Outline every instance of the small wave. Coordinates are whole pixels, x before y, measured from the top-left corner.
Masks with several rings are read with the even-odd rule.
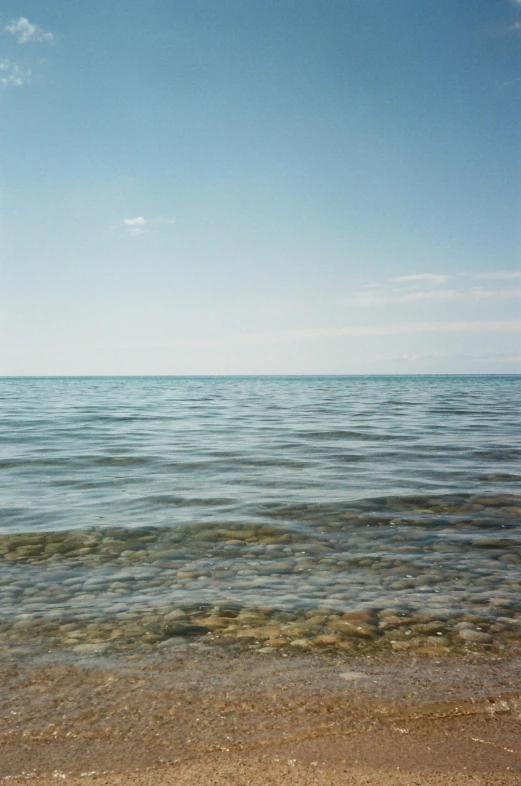
[[[131,456],[115,455],[112,456],[85,457],[87,461],[100,465],[142,465],[150,463],[151,459],[146,456]]]
[[[234,500],[227,498],[222,498],[186,497],[164,494],[150,495],[134,498],[133,504],[143,502],[148,504],[165,505],[169,505],[182,507],[187,506],[220,506],[233,504]]]
[[[500,483],[521,483],[521,475],[512,474],[506,473],[499,473],[493,474],[483,475],[479,476],[479,480],[487,482]]]
[[[313,439],[334,440],[339,439],[348,439],[364,441],[383,441],[399,439],[403,439],[403,435],[395,435],[387,433],[375,433],[347,430],[331,430],[329,431],[304,431],[298,432],[298,436]]]

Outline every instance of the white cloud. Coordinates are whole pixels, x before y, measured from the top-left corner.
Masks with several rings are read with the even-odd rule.
[[[430,301],[473,301],[497,298],[516,298],[521,297],[521,289],[505,289],[497,290],[474,287],[469,290],[458,290],[452,289],[418,290],[410,292],[402,292],[375,294],[362,292],[349,299],[344,299],[340,303],[362,306],[370,306],[391,303],[410,303]]]
[[[477,300],[481,299],[500,298],[516,298],[521,297],[521,289],[502,289],[492,290],[479,287],[473,287],[468,293],[468,298]]]
[[[498,282],[515,281],[521,279],[521,272],[499,271],[498,272],[443,274],[426,273],[401,276],[392,278],[385,282],[367,284],[363,289],[348,298],[340,299],[339,304],[368,307],[386,304],[401,304],[427,302],[476,302],[482,300],[517,298],[521,297],[521,288],[497,288]],[[489,282],[489,287],[469,286],[472,280]],[[440,285],[452,278],[453,287],[443,289]]]
[[[370,306],[388,303],[408,303],[433,300],[452,300],[458,298],[458,293],[454,290],[429,290],[427,291],[416,291],[403,293],[389,294],[367,294],[363,292],[349,299],[341,302],[362,306]]]
[[[131,218],[124,218],[122,222],[126,229],[129,235],[134,236],[138,236],[144,234],[144,228],[147,222],[145,218],[141,216]]]
[[[521,362],[521,354],[517,353],[490,353],[454,352],[436,351],[422,354],[418,353],[387,354],[375,353],[366,353],[366,357],[371,363],[392,362],[400,361],[417,363],[432,360],[439,361],[444,361],[448,359],[470,360],[479,363],[486,363]]]
[[[475,359],[479,362],[521,362],[521,354],[507,355],[509,354],[500,354],[498,355],[491,355],[475,356]]]
[[[297,339],[308,338],[339,338],[347,336],[366,336],[401,335],[423,333],[481,332],[491,333],[521,333],[521,320],[506,320],[502,321],[478,321],[405,323],[388,325],[364,326],[356,326],[340,328],[322,328],[292,331],[285,334],[287,338]]]
[[[513,271],[499,271],[495,272],[473,273],[442,274],[428,273],[420,273],[401,276],[391,278],[390,281],[395,282],[399,282],[422,283],[436,285],[445,283],[451,279],[462,278],[489,279],[510,279],[521,278],[521,272]],[[521,6],[521,0],[519,1]]]
[[[521,279],[521,272],[495,272],[489,273],[471,274],[472,277],[478,279],[500,280],[517,279]]]
[[[29,79],[31,72],[28,70],[23,70],[15,63],[9,60],[0,61],[0,84],[4,87],[14,86],[17,87],[24,85]]]
[[[390,280],[398,282],[416,282],[435,285],[444,283],[449,280],[452,276],[443,274],[421,273],[419,274],[414,274],[396,277]]]
[[[153,235],[170,225],[175,224],[175,219],[166,218],[162,215],[149,218],[143,216],[127,217],[122,219],[116,224],[112,225],[109,230],[109,233],[115,232],[120,234],[122,229],[125,230],[128,235],[135,236],[141,235],[147,233]]]
[[[66,344],[52,347],[52,351],[85,350],[114,350],[197,347],[224,347],[231,346],[291,343],[319,339],[338,339],[364,336],[371,337],[401,335],[457,333],[481,333],[514,334],[521,333],[521,320],[515,321],[431,322],[372,326],[352,326],[340,328],[319,328],[267,333],[254,333],[223,336],[191,337],[172,339],[74,345]],[[405,353],[398,356],[393,355],[388,359],[417,360],[421,356],[414,353]],[[434,352],[422,357],[451,357],[438,352]],[[518,360],[518,355],[505,355],[497,359]],[[365,355],[370,358],[375,356]]]
[[[55,37],[52,32],[46,31],[42,28],[32,23],[26,17],[21,17],[13,21],[9,24],[5,26],[5,30],[14,36],[21,45],[28,42],[53,42]]]
[[[351,326],[336,328],[322,328],[300,329],[275,333],[259,333],[209,338],[180,339],[175,341],[165,342],[153,342],[153,346],[204,346],[248,344],[277,343],[289,341],[297,341],[327,338],[337,339],[346,337],[404,335],[414,335],[418,333],[453,333],[470,332],[493,333],[521,333],[521,320],[499,321],[422,322],[381,325]]]

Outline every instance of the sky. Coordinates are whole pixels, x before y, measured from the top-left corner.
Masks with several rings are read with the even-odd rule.
[[[168,0],[3,0],[0,22],[0,375],[521,373],[520,186],[521,0]]]

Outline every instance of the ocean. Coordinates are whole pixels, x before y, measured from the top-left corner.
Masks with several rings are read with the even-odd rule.
[[[24,651],[31,647],[60,648],[83,654],[133,649],[229,646],[275,651],[394,649],[398,651],[451,652],[462,647],[501,648],[521,646],[521,447],[520,433],[521,376],[453,376],[4,378],[0,380],[0,647]]]

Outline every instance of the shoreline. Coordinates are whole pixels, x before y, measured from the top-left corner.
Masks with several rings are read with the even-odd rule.
[[[277,783],[297,784],[429,784],[440,786],[459,783],[519,785],[521,769],[521,657],[472,653],[436,659],[401,655],[281,655],[251,651],[231,652],[226,650],[194,651],[187,654],[131,655],[77,659],[62,653],[24,659],[4,658],[0,661],[2,730],[1,735],[0,780],[10,784],[29,781],[44,785],[63,780],[71,784],[111,784],[235,786],[265,786]]]
[[[449,495],[361,499],[353,508],[339,503],[262,503],[257,512],[258,520],[239,523],[199,522],[173,526],[103,526],[0,533],[0,655],[13,647],[63,648],[78,654],[122,653],[127,650],[169,647],[171,638],[199,638],[202,643],[263,649],[349,650],[355,653],[390,650],[414,650],[419,654],[450,654],[484,646],[498,653],[521,646],[520,570],[521,552],[518,534],[521,508],[519,495]],[[176,512],[187,500],[170,495],[150,495],[150,504]]]

